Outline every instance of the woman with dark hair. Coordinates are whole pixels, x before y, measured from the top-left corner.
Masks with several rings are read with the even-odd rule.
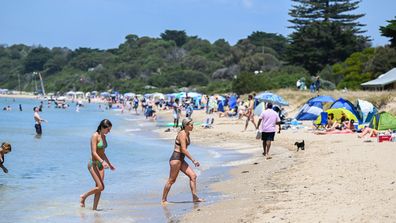
[[[107,145],[106,135],[110,132],[112,127],[112,123],[107,119],[103,119],[100,123],[96,131],[91,138],[91,153],[92,157],[88,164],[88,169],[93,178],[95,182],[95,187],[80,196],[80,206],[85,208],[85,201],[87,197],[93,194],[95,195],[94,197],[93,210],[97,210],[98,205],[101,193],[104,189],[104,169],[109,168],[112,170],[115,170],[115,168],[110,162],[105,153],[105,150],[108,144]]]
[[[192,194],[192,198],[193,202],[202,202],[204,199],[199,198],[196,191],[196,180],[197,176],[193,170],[184,159],[186,157],[191,160],[196,167],[200,167],[200,163],[196,160],[193,159],[187,148],[190,144],[190,133],[193,129],[193,123],[191,118],[185,118],[182,122],[181,130],[178,134],[175,140],[174,150],[169,161],[170,169],[170,174],[166,184],[163,191],[162,202],[163,206],[167,204],[167,196],[172,186],[175,182],[180,171],[181,171],[190,178],[190,187]]]

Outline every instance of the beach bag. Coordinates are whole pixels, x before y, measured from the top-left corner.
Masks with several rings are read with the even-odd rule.
[[[256,132],[256,138],[257,140],[261,139],[261,137],[262,133],[258,130]]]

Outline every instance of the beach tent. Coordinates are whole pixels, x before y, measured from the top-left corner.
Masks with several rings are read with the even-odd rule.
[[[330,96],[326,96],[324,95],[322,96],[318,96],[310,99],[300,108],[295,117],[296,120],[316,120],[320,114],[323,110],[323,104],[326,103],[333,102],[336,100]]]
[[[225,110],[224,109],[224,105],[223,101],[219,100],[218,99],[217,106],[217,111],[224,112]]]
[[[78,91],[74,93],[76,94],[75,95],[76,99],[79,98],[81,99],[84,98],[84,92]]]
[[[370,123],[375,114],[379,112],[378,111],[376,107],[371,103],[370,102],[359,99],[358,98],[356,108],[359,113],[360,117],[361,117],[362,123]]]
[[[340,98],[334,102],[333,103],[330,107],[330,109],[340,108],[344,108],[352,112],[359,122],[359,124],[362,124],[362,121],[360,116],[359,113],[354,105],[349,101],[342,98]]]
[[[320,102],[316,102],[310,103],[308,102],[302,106],[295,117],[296,120],[316,120],[320,114],[322,111],[323,113],[323,104]]]
[[[236,96],[231,96],[229,99],[228,104],[230,109],[234,109],[237,105],[237,100]]]
[[[393,115],[387,112],[379,112],[381,113],[377,113],[373,118],[369,126],[378,130],[386,130],[390,129],[392,130],[396,130],[396,116]]]
[[[308,102],[312,103],[317,102],[326,103],[330,102],[334,102],[336,101],[333,97],[324,95],[320,96],[319,96],[309,99]]]
[[[350,120],[354,120],[355,123],[358,123],[358,119],[352,112],[347,109],[343,108],[332,108],[334,109],[330,109],[326,110],[326,113],[329,114],[334,114],[334,119],[335,121],[340,122],[342,115],[342,113],[345,113],[346,117]],[[314,123],[316,124],[320,124],[321,122],[321,116],[318,116]]]
[[[261,102],[255,107],[254,112],[254,113],[256,116],[260,116],[261,114],[265,109],[265,102]]]

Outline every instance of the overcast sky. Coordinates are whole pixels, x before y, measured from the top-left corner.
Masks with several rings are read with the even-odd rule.
[[[179,30],[185,30],[188,35],[194,35],[213,42],[221,37],[233,45],[240,39],[245,38],[253,32],[258,31],[281,34],[286,36],[294,30],[287,28],[289,19],[288,12],[292,4],[292,0],[138,0],[10,0],[2,0],[0,4],[0,44],[13,44],[40,45],[48,47],[66,47],[74,49],[80,47],[86,47],[104,49],[115,48],[124,41],[125,36],[129,34],[135,34],[139,36],[159,37],[166,29]],[[361,23],[366,24],[367,35],[372,38],[374,46],[388,44],[389,39],[381,36],[379,30],[379,26],[387,25],[386,20],[392,20],[396,15],[396,0],[363,0],[357,13],[363,13],[367,15],[360,19]]]

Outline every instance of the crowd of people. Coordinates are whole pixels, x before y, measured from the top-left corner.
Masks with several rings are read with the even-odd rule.
[[[167,199],[169,191],[176,180],[181,171],[188,177],[193,202],[201,202],[205,200],[198,196],[196,187],[197,175],[191,166],[186,162],[186,158],[190,160],[195,167],[201,166],[199,161],[193,157],[188,148],[191,143],[190,135],[193,130],[194,125],[192,117],[194,110],[201,109],[213,118],[207,122],[213,125],[214,119],[213,114],[217,112],[220,117],[235,117],[238,119],[246,118],[246,123],[243,131],[245,131],[251,121],[255,129],[260,130],[261,138],[263,142],[263,154],[267,159],[271,159],[269,152],[271,143],[274,139],[276,125],[280,124],[281,119],[278,112],[274,110],[272,103],[267,103],[267,110],[263,111],[259,118],[258,123],[255,122],[254,116],[254,110],[258,102],[253,95],[249,95],[246,102],[239,97],[234,95],[235,99],[232,105],[230,96],[215,96],[209,97],[204,95],[200,98],[172,98],[168,100],[161,98],[152,99],[152,97],[139,99],[138,97],[120,99],[118,98],[111,98],[107,99],[105,109],[119,108],[123,113],[126,109],[132,113],[138,114],[141,106],[141,111],[147,119],[156,119],[156,110],[168,110],[172,111],[173,121],[173,127],[179,130],[175,139],[173,151],[169,160],[170,172],[164,187],[161,202],[164,206],[168,203]],[[97,210],[101,194],[105,187],[104,178],[104,170],[107,169],[115,170],[115,167],[106,155],[106,149],[108,145],[106,135],[109,134],[112,128],[112,123],[107,119],[103,119],[91,137],[90,145],[91,153],[91,157],[88,163],[87,167],[93,179],[95,186],[84,193],[80,195],[80,206],[85,208],[85,202],[88,197],[94,194],[93,205],[93,210]],[[37,136],[43,135],[42,123],[47,121],[40,116],[40,113],[43,109],[44,102],[42,100],[39,106],[33,107],[33,115],[35,131]],[[4,161],[4,155],[11,152],[11,145],[6,142],[2,144],[0,152],[0,166],[6,174],[9,170],[3,165]],[[70,105],[61,102],[62,106],[57,106],[61,103],[55,103],[57,108],[67,109]],[[76,111],[84,105],[78,102],[76,104]],[[99,109],[102,109],[102,104],[99,104]],[[180,118],[182,120],[179,126]]]

